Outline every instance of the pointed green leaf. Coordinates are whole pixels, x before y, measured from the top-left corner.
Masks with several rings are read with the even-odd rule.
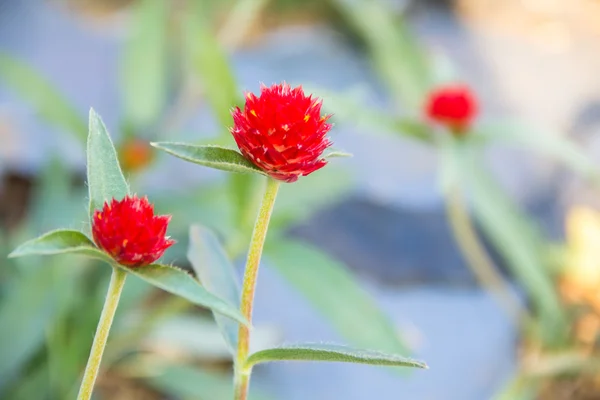
[[[183,270],[172,266],[159,264],[154,264],[149,266],[134,268],[119,267],[153,285],[173,294],[184,298],[193,303],[212,310],[237,321],[247,325],[247,321],[235,306],[211,293],[202,287],[199,282],[195,279],[187,272]]]
[[[244,173],[250,172],[266,174],[235,150],[212,145],[194,145],[182,143],[160,142],[158,143],[151,143],[151,145],[166,152],[184,160],[194,163],[212,168],[231,172]]]
[[[90,219],[93,214],[94,210],[102,208],[105,202],[114,198],[119,200],[129,194],[129,187],[124,177],[120,166],[118,160],[115,148],[103,122],[98,114],[92,109],[90,109],[89,124],[89,132],[87,150],[87,183],[89,188],[90,206]]]
[[[311,361],[342,362],[366,364],[382,366],[398,366],[420,368],[426,369],[429,367],[423,362],[392,354],[388,354],[376,351],[357,349],[345,346],[328,344],[308,343],[263,350],[255,353],[249,356],[245,364],[249,368],[259,363],[278,361]]]
[[[326,159],[332,158],[336,158],[353,157],[353,154],[344,151],[338,150],[332,150],[325,152],[322,157]]]
[[[134,268],[129,268],[116,264],[112,258],[102,251],[95,247],[92,241],[79,231],[59,230],[44,235],[25,243],[17,248],[9,257],[16,257],[32,255],[78,254],[102,260],[114,266],[121,268],[155,286],[186,299],[195,304],[208,308],[245,324],[248,322],[236,307],[207,291],[187,272],[178,268],[166,265],[154,264],[149,266]]]
[[[310,245],[295,241],[271,239],[267,246],[265,256],[271,261],[268,265],[274,267],[313,304],[318,311],[322,313],[344,338],[352,344],[364,348],[373,348],[392,353],[408,353],[407,348],[402,342],[393,324],[347,270],[344,266]],[[360,324],[355,323],[360,320]]]
[[[45,77],[41,75],[35,70],[21,60],[15,59],[5,54],[0,54],[0,78],[5,86],[10,87],[25,100],[29,102],[37,113],[45,120],[74,135],[83,142],[86,137],[86,126],[85,121],[77,111],[74,105]]]
[[[190,242],[188,252],[188,259],[201,282],[208,290],[224,299],[231,304],[240,304],[240,287],[234,266],[227,257],[226,253],[217,239],[209,230],[199,225],[191,225],[189,234]],[[225,339],[230,351],[234,354],[237,348],[238,324],[231,320],[215,314],[215,319]]]
[[[130,26],[131,32],[124,49],[121,68],[121,84],[123,99],[123,103],[126,119],[138,127],[146,127],[159,117],[165,100],[166,92],[167,64],[167,20],[169,12],[166,0],[142,0],[134,3],[133,10],[133,20]]]
[[[39,237],[26,242],[15,249],[8,257],[12,258],[33,255],[51,255],[72,253],[91,256],[106,261],[112,262],[112,259],[104,253],[97,249],[93,242],[81,232],[73,230],[57,230],[47,233]]]

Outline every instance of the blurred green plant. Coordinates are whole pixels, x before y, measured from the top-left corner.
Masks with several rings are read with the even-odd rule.
[[[573,322],[571,313],[567,311],[558,289],[558,271],[549,253],[555,254],[553,245],[546,240],[534,221],[508,196],[489,170],[484,159],[486,148],[499,144],[521,148],[543,156],[551,157],[597,186],[600,176],[599,169],[580,148],[560,134],[543,131],[517,120],[480,121],[469,131],[459,136],[452,135],[450,131],[438,129],[423,119],[427,94],[440,82],[439,67],[425,56],[423,49],[405,28],[400,15],[388,9],[384,2],[365,0],[330,0],[347,16],[350,23],[366,45],[375,69],[386,86],[394,105],[391,112],[365,106],[365,97],[370,94],[362,87],[343,94],[328,92],[319,88],[309,89],[324,99],[324,105],[342,121],[363,127],[373,134],[382,134],[415,141],[436,149],[441,160],[439,170],[441,192],[444,196],[449,222],[458,245],[474,274],[483,286],[494,294],[501,304],[523,329],[523,342],[541,351],[534,368],[555,365],[546,378],[590,371],[597,374],[597,356],[582,357],[576,351],[574,357],[565,357],[574,351],[574,342],[570,335]],[[539,393],[543,377],[523,367],[500,399],[534,399]],[[474,224],[497,251],[519,286],[524,289],[529,305],[524,305],[501,275],[482,243]],[[378,23],[374,27],[364,15],[379,15]],[[560,362],[567,359],[577,362]]]
[[[206,101],[222,130],[214,133],[218,144],[233,144],[226,127],[232,124],[228,109],[241,103],[240,92],[226,54],[214,34],[214,15],[226,15],[224,26],[246,26],[239,23],[241,10],[250,10],[251,21],[266,5],[265,1],[249,0],[234,2],[190,2],[180,9],[166,8],[163,1],[138,0],[132,7],[132,22],[120,61],[122,112],[117,147],[122,162],[128,144],[135,140],[161,139],[178,135],[184,122]],[[106,270],[93,267],[96,262],[68,256],[58,256],[44,261],[42,267],[38,258],[5,260],[6,280],[0,285],[0,324],[13,327],[0,333],[0,353],[13,355],[0,364],[0,396],[15,399],[46,399],[75,397],[76,383],[84,365],[104,294],[103,289],[109,278]],[[388,317],[382,313],[343,265],[306,244],[285,239],[296,253],[314,258],[315,262],[303,266],[306,276],[317,276],[322,266],[328,273],[319,277],[319,286],[306,285],[286,269],[280,256],[267,248],[266,257],[315,308],[330,320],[343,338],[354,345],[405,353],[407,349]],[[134,190],[148,193],[156,202],[157,211],[176,210],[170,230],[175,237],[186,238],[190,221],[198,222],[215,230],[223,240],[227,256],[234,260],[243,255],[251,233],[254,216],[250,204],[259,205],[261,184],[251,175],[230,174],[223,192],[223,182],[205,183],[182,193],[165,195],[144,186],[138,177],[165,158],[152,157],[127,171]],[[138,279],[130,279],[124,290],[106,355],[106,369],[117,371],[143,349],[143,343],[162,324],[195,310],[193,304],[176,297],[160,297],[151,286]],[[3,53],[0,57],[0,82],[26,101],[44,121],[77,139],[84,146],[87,129],[81,110],[70,102],[50,80],[23,62]],[[85,221],[84,209],[76,205],[86,196],[81,187],[62,190],[69,185],[69,173],[58,164],[51,168],[46,168],[27,218],[16,232],[2,232],[2,250],[5,255],[23,239],[74,221],[72,210],[80,210],[78,221]],[[350,190],[353,181],[343,170],[333,166],[319,175],[298,183],[281,194],[278,208],[273,216],[271,234],[283,240],[289,227],[339,199]],[[167,256],[172,260],[183,258],[188,247],[182,239]],[[243,36],[242,28],[232,38],[221,32],[219,37],[228,47],[235,47]],[[357,317],[370,321],[369,329],[357,330],[353,322]],[[177,367],[199,374],[205,373],[179,359]],[[329,287],[343,286],[334,302],[330,302]],[[174,396],[181,395],[170,385],[154,386]],[[74,272],[65,266],[74,262],[88,265]],[[346,303],[358,305],[351,316],[343,311]],[[319,197],[304,195],[315,191],[327,194]],[[207,394],[213,385],[206,383]]]

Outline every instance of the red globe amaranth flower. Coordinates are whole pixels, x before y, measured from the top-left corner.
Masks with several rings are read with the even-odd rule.
[[[321,101],[311,96],[305,96],[301,86],[292,89],[287,83],[267,87],[261,84],[261,92],[259,96],[247,92],[243,111],[236,107],[232,112],[234,123],[231,132],[241,152],[246,158],[273,178],[288,182],[294,182],[301,176],[306,176],[326,165],[327,161],[321,157],[324,150],[332,144],[326,136],[332,125],[327,123],[330,115],[321,115]]]
[[[153,206],[146,197],[140,198],[134,195],[128,196],[119,201],[114,199],[110,202],[106,202],[102,210],[96,210],[93,215],[92,230],[94,240],[98,247],[105,251],[120,264],[132,267],[138,267],[152,264],[164,254],[165,250],[176,242],[165,236],[171,216],[155,216]]]
[[[473,92],[466,85],[453,85],[449,86],[444,86],[434,89],[428,96],[425,106],[425,111],[428,118],[433,121],[446,126],[453,132],[457,134],[462,134],[469,128],[476,115],[478,110],[477,101]]]

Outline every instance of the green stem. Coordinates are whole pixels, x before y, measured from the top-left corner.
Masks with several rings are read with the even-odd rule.
[[[259,265],[271,215],[280,183],[272,178],[268,178],[266,189],[255,224],[252,234],[248,256],[245,269],[241,300],[241,312],[251,323],[254,296]],[[246,400],[247,398],[250,376],[250,372],[245,366],[249,351],[250,333],[249,328],[244,325],[240,325],[238,339],[238,348],[235,363],[235,378],[234,382],[235,388],[234,400]]]
[[[510,289],[492,261],[488,255],[484,247],[479,240],[459,190],[455,188],[450,188],[447,193],[446,202],[447,215],[456,241],[471,270],[481,285],[497,298],[498,302],[515,322],[531,323],[532,318],[516,296]]]
[[[109,333],[125,281],[127,273],[119,268],[113,267],[111,278],[104,305],[97,328],[79,392],[77,400],[90,400],[98,372]]]

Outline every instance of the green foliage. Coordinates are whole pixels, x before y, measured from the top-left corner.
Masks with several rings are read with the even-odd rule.
[[[95,246],[89,238],[79,231],[59,229],[45,234],[37,238],[27,241],[16,248],[8,257],[19,257],[33,255],[52,255],[69,253],[88,254],[94,254],[94,252],[88,252],[89,249],[95,249]],[[111,261],[113,260],[103,252],[99,259]]]
[[[84,120],[67,98],[53,84],[24,62],[5,54],[0,54],[0,78],[6,86],[11,88],[26,101],[30,103],[36,113],[51,124],[56,126],[75,136],[83,142],[86,136],[86,125]]]
[[[554,132],[546,132],[521,122],[515,121],[496,121],[479,126],[474,134],[476,135],[473,139],[486,144],[503,143],[527,149],[539,154],[548,156],[560,162],[573,171],[597,182],[600,177],[600,171],[594,162],[585,153],[585,152],[569,139],[558,133]]]
[[[428,369],[425,363],[401,356],[383,353],[375,351],[356,349],[346,346],[327,344],[318,344],[308,343],[269,349],[264,350],[251,354],[247,360],[246,367],[250,368],[257,364],[261,363],[277,361],[315,361],[338,362],[344,362],[366,364],[382,366],[398,366]]]
[[[318,311],[323,314],[342,336],[353,345],[363,348],[369,348],[392,353],[408,353],[408,350],[401,340],[393,325],[343,265],[321,252],[306,244],[282,239],[276,240],[270,239],[265,250],[265,256],[269,260],[269,264],[285,277],[293,286],[297,288]]]
[[[396,105],[403,104],[411,110],[419,110],[425,94],[431,84],[432,76],[427,60],[402,19],[386,8],[384,2],[368,0],[330,0],[331,4],[341,13],[366,44],[375,67],[396,101]]]
[[[238,152],[234,150],[213,145],[193,145],[181,143],[174,143],[162,142],[160,143],[152,143],[153,146],[177,157],[193,163],[224,171],[242,173],[253,172],[265,175],[265,173],[244,157]]]
[[[208,290],[222,298],[231,304],[236,305],[240,304],[240,287],[234,266],[232,265],[217,239],[209,230],[199,225],[192,225],[190,228],[190,242],[188,252],[188,259],[201,282]],[[232,354],[237,350],[238,325],[227,319],[223,318],[219,315],[215,315],[215,319],[221,331]]]
[[[53,324],[62,311],[62,304],[66,296],[72,293],[70,286],[74,283],[73,274],[68,274],[69,270],[61,269],[55,264],[40,266],[27,266],[33,269],[30,273],[12,280],[12,286],[0,304],[0,324],[5,328],[0,330],[0,351],[3,356],[0,359],[0,396],[3,388],[23,370],[26,363],[36,352],[43,343],[46,336],[46,329]],[[64,290],[59,290],[53,284],[61,282]]]
[[[204,289],[194,278],[185,271],[172,266],[156,264],[140,268],[128,268],[122,267],[128,272],[140,278],[153,285],[171,293],[184,298],[193,303],[212,310],[246,325],[249,323],[237,309],[237,304],[233,305],[228,302],[223,300]]]
[[[400,118],[394,115],[378,109],[365,105],[367,98],[368,91],[360,87],[341,93],[337,93],[320,88],[314,88],[304,85],[305,90],[323,99],[323,106],[326,111],[332,113],[337,121],[341,121],[342,124],[350,124],[354,127],[359,127],[374,135],[382,134],[398,136],[402,136],[410,139],[431,144],[433,142],[429,127],[424,123],[420,121],[412,119]]]
[[[166,265],[155,264],[139,268],[129,268],[118,265],[104,252],[95,247],[92,241],[80,232],[65,230],[58,230],[39,237],[23,244],[12,253],[11,257],[17,257],[38,254],[50,255],[55,254],[78,254],[105,261],[110,264],[138,277],[147,282],[166,291],[184,298],[195,304],[208,308],[245,324],[248,323],[235,306],[228,303],[208,292],[188,273],[178,268]]]
[[[167,51],[168,47],[167,26],[167,18],[169,14],[168,0],[139,0],[134,3],[133,10],[133,20],[130,27],[131,32],[121,58],[121,76],[120,85],[123,97],[123,105],[126,120],[138,128],[146,128],[155,121],[161,113],[165,102],[167,86]]]
[[[154,368],[154,373],[145,379],[151,386],[171,395],[178,398],[187,399],[229,399],[233,397],[233,388],[231,384],[231,377],[183,365],[165,365]],[[253,389],[249,396],[249,400],[271,400],[273,397],[268,397],[259,391]]]
[[[89,190],[90,206],[90,222],[95,210],[102,209],[105,202],[114,199],[120,200],[130,193],[129,186],[124,177],[120,166],[118,160],[115,148],[103,122],[98,114],[92,108],[90,111],[89,132],[87,148],[87,181]]]
[[[546,343],[556,343],[563,339],[567,326],[564,311],[549,271],[546,267],[545,249],[543,239],[525,214],[520,211],[506,195],[486,170],[483,161],[476,156],[476,150],[468,140],[450,140],[444,140],[440,150],[443,161],[441,169],[443,187],[448,191],[451,187],[469,191],[474,214],[484,233],[500,252],[511,271],[526,289],[540,317],[542,325],[539,331]]]
[[[215,37],[211,32],[202,2],[194,2],[191,7],[183,22],[183,39],[186,58],[191,67],[195,77],[201,82],[204,96],[208,102],[219,124],[223,129],[223,138],[227,138],[229,143],[232,139],[226,129],[232,123],[230,112],[231,107],[242,104],[242,98],[226,55]]]

